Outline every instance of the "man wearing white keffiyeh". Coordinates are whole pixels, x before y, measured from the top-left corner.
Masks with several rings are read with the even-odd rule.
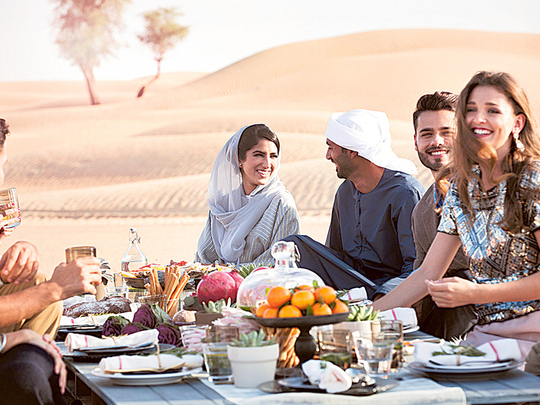
[[[210,209],[208,221],[199,240],[195,261],[206,263],[218,262],[239,264],[243,263],[272,264],[270,249],[274,243],[285,237],[299,232],[299,219],[293,197],[285,188],[277,175],[280,162],[280,143],[274,132],[264,124],[257,124],[244,127],[231,137],[218,155],[211,174],[207,199]]]
[[[415,251],[411,228],[411,212],[425,190],[421,183],[410,175],[417,173],[413,162],[397,157],[392,149],[388,120],[385,113],[366,110],[353,110],[348,112],[332,114],[325,133],[328,147],[326,158],[335,164],[338,177],[345,179],[336,194],[330,226],[325,246],[304,235],[290,237],[285,240],[295,242],[299,248],[301,258],[300,265],[317,273],[326,283],[338,288],[351,288],[357,286],[366,286],[372,298],[378,294],[386,294],[413,270]]]

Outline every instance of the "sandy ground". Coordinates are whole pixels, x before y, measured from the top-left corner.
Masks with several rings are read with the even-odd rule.
[[[147,78],[129,81],[98,82],[98,92],[103,104],[89,107],[84,82],[18,82],[0,83],[0,113],[11,125],[12,134],[7,145],[9,157],[4,188],[17,186],[23,214],[23,223],[12,238],[34,241],[39,248],[44,269],[50,269],[62,259],[64,247],[82,244],[96,244],[100,255],[117,267],[128,245],[128,227],[137,226],[143,241],[143,250],[151,261],[191,260],[207,214],[206,189],[215,157],[228,138],[245,124],[264,122],[276,131],[283,145],[280,178],[295,198],[300,215],[303,232],[324,241],[334,194],[339,184],[333,165],[324,159],[326,147],[323,136],[330,113],[360,108],[385,111],[389,115],[394,149],[399,156],[411,159],[419,166],[418,179],[427,186],[431,181],[430,173],[419,165],[413,145],[411,116],[418,96],[441,89],[458,92],[477,70],[503,70],[512,73],[526,90],[536,117],[540,116],[540,35],[436,30],[397,30],[371,32],[281,46],[252,56],[211,74],[184,72],[164,74],[139,100],[134,97]]]

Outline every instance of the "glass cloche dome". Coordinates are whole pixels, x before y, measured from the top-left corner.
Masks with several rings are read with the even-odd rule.
[[[252,272],[241,284],[237,294],[237,305],[241,308],[249,311],[252,307],[257,307],[261,302],[266,301],[266,295],[268,290],[276,286],[283,286],[286,288],[293,288],[297,286],[304,285],[312,286],[315,280],[320,287],[325,285],[321,278],[315,273],[310,270],[296,267],[296,260],[298,253],[296,246],[293,242],[280,241],[275,243],[272,248],[271,253],[275,260],[275,268],[261,268]]]

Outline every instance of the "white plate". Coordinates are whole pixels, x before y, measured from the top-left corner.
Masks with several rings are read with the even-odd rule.
[[[172,373],[150,374],[124,374],[120,373],[108,374],[102,373],[99,368],[96,368],[91,371],[91,374],[97,377],[110,379],[109,380],[117,385],[139,386],[142,385],[160,385],[171,384],[179,381],[181,378],[201,371],[201,368],[191,369]]]
[[[467,374],[482,373],[506,371],[514,369],[525,363],[522,362],[511,361],[511,362],[471,365],[453,366],[444,366],[432,364],[427,365],[422,363],[414,362],[408,365],[411,369],[427,373],[446,374]]]
[[[404,325],[403,328],[403,333],[406,334],[418,331],[420,329],[419,325],[415,325],[411,324],[412,325]]]

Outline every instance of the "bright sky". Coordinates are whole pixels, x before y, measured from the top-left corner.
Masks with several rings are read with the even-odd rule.
[[[409,28],[441,28],[530,33],[540,34],[540,1],[533,0],[287,0],[133,0],[124,13],[124,26],[120,38],[124,46],[119,49],[116,56],[104,60],[94,72],[97,80],[132,79],[154,75],[156,67],[150,49],[139,42],[136,35],[143,32],[143,12],[162,7],[176,7],[184,14],[177,22],[190,28],[190,34],[165,56],[162,65],[162,72],[198,71],[212,72],[258,52],[283,44],[374,30]],[[0,0],[0,44],[2,48],[0,62],[0,81],[79,80],[83,78],[79,68],[59,56],[58,48],[55,44],[55,32],[52,26],[54,8],[50,0]]]

